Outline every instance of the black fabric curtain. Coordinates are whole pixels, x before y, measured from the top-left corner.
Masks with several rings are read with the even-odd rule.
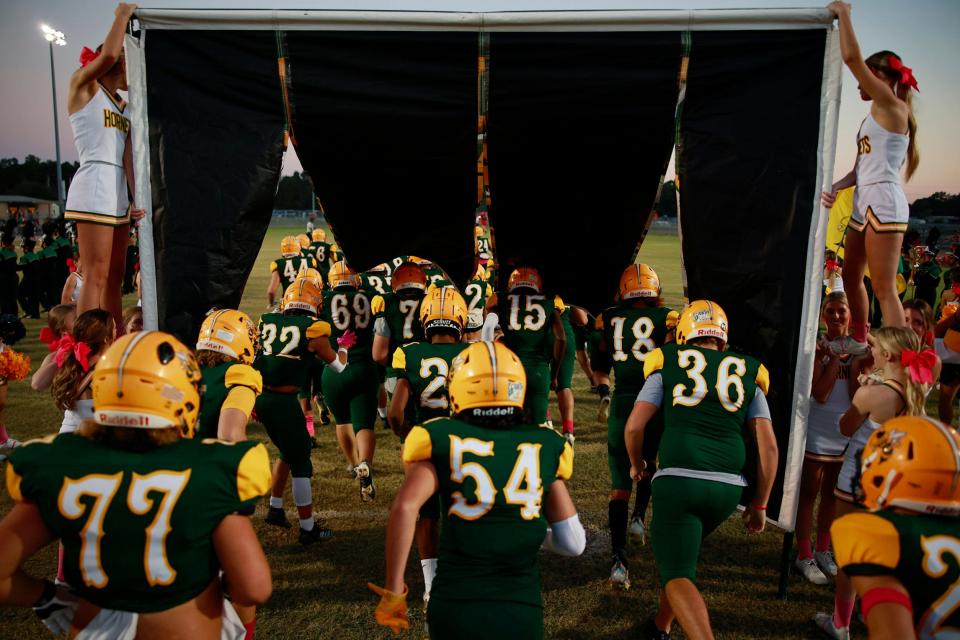
[[[807,244],[814,213],[820,112],[820,99],[826,31],[820,30],[692,32],[687,92],[681,111],[677,166],[680,182],[682,248],[690,300],[709,298],[719,303],[729,315],[731,348],[759,357],[771,372],[770,406],[781,454],[777,485],[770,501],[769,517],[778,519],[785,457],[792,421],[791,413],[806,277]],[[745,471],[752,474],[756,465],[751,461]]]
[[[275,36],[272,32],[242,31],[157,31],[148,33],[146,50],[151,168],[160,328],[173,333],[189,345],[194,342],[205,313],[213,306],[237,308],[270,220],[283,154],[284,113],[278,76]]]
[[[490,82],[488,128],[488,158],[491,198],[491,219],[495,228],[501,279],[508,277],[511,268],[523,264],[539,268],[546,288],[563,296],[565,300],[597,311],[609,305],[620,274],[629,262],[654,204],[655,195],[671,153],[681,57],[681,35],[677,32],[560,33],[491,33],[490,38]]]
[[[453,32],[299,31],[286,33],[284,48],[288,62],[292,123],[299,158],[312,179],[326,217],[353,269],[364,270],[402,254],[412,254],[438,262],[461,285],[473,273],[473,226],[476,202],[477,90],[478,34]]]

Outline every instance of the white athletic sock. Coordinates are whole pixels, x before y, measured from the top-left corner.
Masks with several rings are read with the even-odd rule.
[[[303,477],[294,477],[292,480],[292,491],[294,502],[297,507],[312,506],[312,492],[309,478]]]
[[[387,413],[386,408],[380,408],[378,407],[377,411],[380,418],[382,419],[386,419],[386,417]]]
[[[437,566],[437,558],[431,558],[422,560],[420,560],[424,578],[425,590],[425,597],[429,597],[433,580],[436,574]]]
[[[283,498],[279,497],[271,496],[270,499],[269,504],[271,508],[283,508]]]
[[[299,523],[302,530],[311,531],[315,525],[315,521],[311,518],[303,519],[305,518],[300,518]]]

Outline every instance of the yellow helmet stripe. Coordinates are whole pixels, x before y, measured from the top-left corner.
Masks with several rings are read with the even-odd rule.
[[[126,347],[119,362],[117,375],[118,379],[117,386],[117,397],[123,397],[123,376],[126,363],[132,352],[140,341],[148,335],[156,332],[153,331],[138,332]]]
[[[497,360],[495,347],[493,342],[485,341],[484,343],[487,348],[491,363],[492,379],[493,395],[496,399],[498,386],[497,381]]]

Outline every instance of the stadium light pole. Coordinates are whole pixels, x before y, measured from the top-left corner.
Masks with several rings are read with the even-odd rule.
[[[41,24],[41,30],[49,46],[49,52],[51,71],[51,82],[53,102],[53,113],[55,138],[57,191],[59,214],[63,216],[64,202],[63,183],[61,162],[57,99],[55,81],[55,71],[53,51],[53,45],[66,46],[65,34],[45,24]]]

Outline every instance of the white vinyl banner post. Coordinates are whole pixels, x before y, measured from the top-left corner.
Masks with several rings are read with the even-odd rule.
[[[152,222],[153,218],[150,173],[149,128],[147,109],[147,95],[145,53],[142,45],[147,31],[143,29],[139,40],[128,34],[125,38],[125,49],[131,116],[135,194],[134,205],[145,210],[145,215],[138,223],[140,278],[140,291],[144,330],[155,330],[159,328],[158,318],[155,249]]]

